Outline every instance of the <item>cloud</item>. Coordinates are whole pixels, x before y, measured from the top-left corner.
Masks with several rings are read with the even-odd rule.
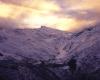
[[[26,0],[0,0],[1,2],[9,4],[15,4],[19,5],[24,1]]]
[[[91,25],[95,25],[96,23],[100,23],[100,8],[99,10],[100,4],[99,6],[100,0],[56,0],[56,4],[57,2],[58,4],[61,8],[60,12],[58,13],[61,14],[64,16],[67,16],[67,18],[74,19],[75,19],[77,24],[81,24],[73,27],[76,27],[81,28],[82,26],[82,28],[86,26],[89,26],[91,23]],[[72,26],[71,28],[73,29]]]
[[[17,22],[14,20],[6,18],[0,18],[0,28],[17,28],[18,26],[18,22]]]
[[[100,4],[99,6],[100,0],[0,0],[0,17],[7,19],[11,19],[11,22],[7,21],[10,23],[12,22],[12,20],[18,23],[18,25],[22,26],[22,28],[34,28],[38,27],[42,25],[46,25],[50,27],[62,30],[75,30],[81,28],[85,27],[83,26],[93,25],[98,22],[100,21],[100,8],[99,10]]]
[[[78,19],[79,20],[84,20],[89,21],[87,20],[92,20],[98,17],[97,15],[98,13],[92,9],[90,10],[71,10],[67,12],[67,15],[69,15],[69,17]]]

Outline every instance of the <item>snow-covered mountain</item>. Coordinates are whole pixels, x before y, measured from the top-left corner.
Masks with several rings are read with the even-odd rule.
[[[61,32],[61,31],[48,28],[44,27],[43,27],[39,29],[33,29],[35,30],[29,29],[22,29],[24,30],[20,29],[1,29],[0,32],[0,52],[3,53],[4,56],[12,56],[16,58],[17,59],[22,59],[22,57],[31,58],[37,60],[46,60],[54,58],[57,54],[58,56],[58,51],[56,49],[57,45],[59,45],[59,47],[67,42],[62,42],[61,40],[59,44],[59,41],[58,41],[60,37],[60,39],[65,38],[65,40],[67,36],[65,32]]]
[[[38,29],[0,29],[0,78],[3,78],[0,80],[100,80],[100,76],[99,78],[100,72],[100,26],[98,25],[94,26],[96,27],[91,27],[83,30],[79,32],[74,33],[70,33],[57,30],[45,27],[42,27]]]

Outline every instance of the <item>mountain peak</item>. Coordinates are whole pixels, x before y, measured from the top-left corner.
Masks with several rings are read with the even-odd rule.
[[[100,72],[100,27],[99,25],[96,25],[96,27],[93,27],[85,29],[79,32],[74,33],[70,33],[50,28],[43,26],[41,28],[35,29],[1,29],[0,32],[0,78],[3,80],[48,80],[93,80],[100,80],[100,76],[99,78]]]

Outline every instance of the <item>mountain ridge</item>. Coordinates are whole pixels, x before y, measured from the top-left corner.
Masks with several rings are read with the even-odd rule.
[[[0,78],[3,80],[52,80],[50,79],[55,80],[98,80],[100,79],[99,75],[100,75],[100,37],[99,38],[100,33],[100,29],[99,25],[94,26],[96,27],[87,28],[79,32],[71,33],[66,32],[44,27],[37,29],[32,30],[28,29],[23,30],[21,29],[1,29],[0,32]]]

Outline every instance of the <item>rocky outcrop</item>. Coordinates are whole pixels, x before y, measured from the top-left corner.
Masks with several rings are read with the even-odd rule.
[[[1,29],[0,32],[0,80],[100,80],[100,76],[99,78],[100,72],[100,36],[99,38],[100,33],[100,29],[99,25],[96,25],[96,27],[92,27],[76,33],[68,33],[57,30],[52,29],[44,27],[43,27],[39,29],[32,30],[26,29],[27,30],[15,29]]]

